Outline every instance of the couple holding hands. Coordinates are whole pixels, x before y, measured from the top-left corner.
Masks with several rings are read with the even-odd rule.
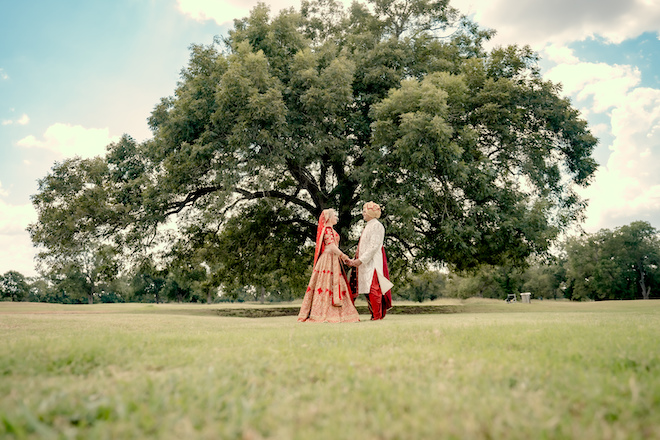
[[[359,294],[365,294],[373,320],[382,319],[392,304],[391,297],[391,289],[393,285],[390,281],[385,252],[383,245],[385,231],[383,226],[378,220],[381,214],[380,206],[373,202],[369,202],[363,205],[363,218],[367,222],[359,241],[355,259],[351,259],[339,249],[340,238],[333,228],[338,220],[337,213],[332,209],[325,209],[320,216],[317,232],[313,271],[298,317],[299,322],[358,322],[359,318],[354,302]],[[353,267],[349,282],[342,264]]]

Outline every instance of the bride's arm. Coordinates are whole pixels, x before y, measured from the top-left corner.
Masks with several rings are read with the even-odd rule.
[[[326,235],[325,245],[325,250],[330,252],[334,255],[338,255],[339,257],[342,261],[346,261],[349,257],[339,249],[334,240],[334,239],[330,238]]]
[[[333,243],[331,244],[326,244],[325,246],[325,250],[330,252],[334,255],[339,255],[339,257],[343,260],[350,258]]]

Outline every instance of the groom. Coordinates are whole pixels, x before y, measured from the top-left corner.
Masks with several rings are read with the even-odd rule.
[[[382,319],[386,314],[387,309],[391,308],[392,304],[391,289],[393,285],[390,281],[385,252],[383,245],[385,232],[384,226],[378,220],[381,215],[381,207],[372,201],[363,205],[363,219],[367,222],[359,241],[355,259],[347,261],[347,264],[354,267],[354,272],[357,272],[357,294],[367,294],[367,299],[372,316],[372,320]]]

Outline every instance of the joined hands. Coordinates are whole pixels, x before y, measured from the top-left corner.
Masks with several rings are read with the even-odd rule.
[[[342,261],[347,265],[353,267],[357,267],[361,265],[363,263],[358,259],[350,259],[349,257],[345,256],[343,258],[342,256]]]

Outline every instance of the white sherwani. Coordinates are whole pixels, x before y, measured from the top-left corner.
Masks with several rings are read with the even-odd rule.
[[[384,226],[376,219],[371,219],[367,223],[363,231],[358,244],[358,258],[362,263],[358,268],[358,294],[368,294],[372,283],[374,271],[375,270],[378,277],[378,281],[383,295],[392,288],[393,284],[383,275],[383,259],[382,250],[385,232]]]

